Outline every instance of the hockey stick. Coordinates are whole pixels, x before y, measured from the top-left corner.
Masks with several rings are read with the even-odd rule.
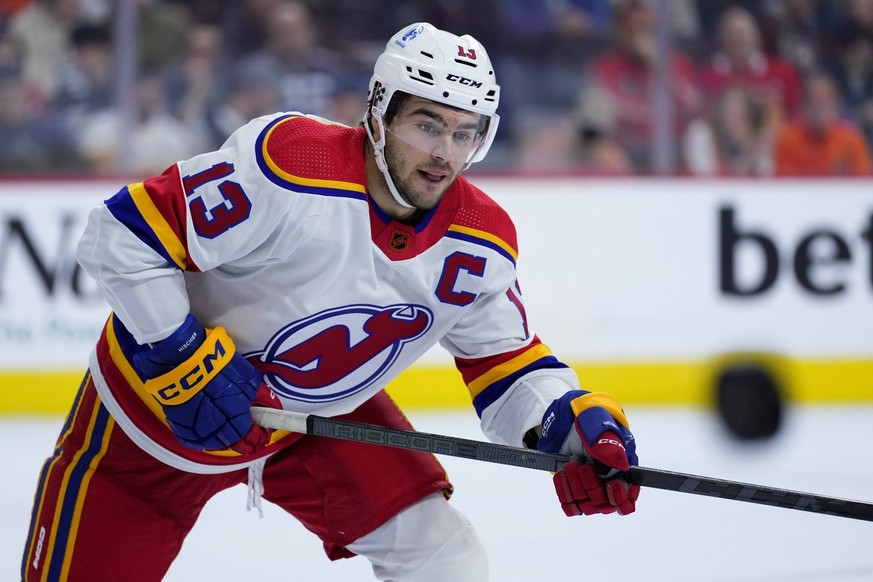
[[[585,462],[580,458],[449,436],[386,427],[270,408],[253,407],[251,411],[253,419],[263,427],[300,433],[464,458],[545,471],[557,472],[569,461]],[[629,473],[629,481],[640,486],[767,505],[868,521],[873,521],[873,503],[855,501],[728,480],[636,466],[631,466]]]

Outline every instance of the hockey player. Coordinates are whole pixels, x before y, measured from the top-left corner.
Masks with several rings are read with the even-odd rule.
[[[620,478],[636,459],[634,441],[620,405],[610,395],[580,391],[576,376],[530,331],[516,278],[516,235],[508,214],[459,174],[485,156],[497,130],[499,90],[486,50],[471,36],[456,36],[420,22],[397,32],[376,62],[363,127],[352,128],[302,114],[286,113],[255,119],[232,135],[221,149],[177,163],[157,177],[125,187],[92,212],[77,251],[80,264],[97,281],[113,311],[90,358],[90,366],[53,453],[41,472],[22,568],[25,580],[161,580],[207,501],[218,492],[241,483],[294,516],[321,539],[330,559],[364,555],[380,580],[486,581],[487,559],[471,524],[446,501],[452,485],[433,455],[267,430],[252,423],[250,405],[270,406],[410,429],[410,425],[382,388],[437,341],[452,354],[470,392],[485,435],[496,442],[588,456],[597,464],[570,463],[555,475],[556,492],[567,515],[632,512],[639,489]]]

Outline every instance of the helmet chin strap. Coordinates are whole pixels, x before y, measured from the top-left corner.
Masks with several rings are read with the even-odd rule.
[[[382,121],[382,115],[375,112],[371,107],[370,118],[375,120],[379,127],[380,133],[380,138],[377,142],[374,137],[369,123],[364,123],[367,134],[373,147],[376,164],[383,176],[390,192],[394,200],[401,206],[407,209],[415,209],[415,207],[403,199],[399,193],[389,172],[387,162],[384,155],[384,150],[386,142],[386,131]]]

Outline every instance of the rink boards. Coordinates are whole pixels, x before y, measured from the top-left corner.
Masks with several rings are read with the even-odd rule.
[[[540,178],[473,177],[473,181],[508,209],[515,220],[520,248],[518,270],[531,327],[560,358],[578,370],[584,388],[611,391],[628,403],[705,405],[711,400],[713,382],[732,363],[752,361],[773,372],[793,401],[815,403],[873,401],[873,181],[865,180],[748,180]],[[108,312],[95,286],[75,264],[73,253],[89,209],[116,192],[122,181],[6,181],[0,189],[0,412],[57,412],[65,409],[82,375],[87,356]],[[436,348],[392,384],[391,391],[402,404],[419,407],[458,407],[470,402],[458,374],[445,354]]]

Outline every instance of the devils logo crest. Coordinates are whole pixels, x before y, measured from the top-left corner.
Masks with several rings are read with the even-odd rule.
[[[397,359],[405,345],[423,336],[431,326],[433,319],[432,312],[424,306],[411,304],[382,307],[367,305],[353,305],[327,310],[293,323],[279,331],[270,341],[264,351],[246,355],[263,375],[265,382],[278,393],[288,398],[313,403],[339,400],[366,389],[379,379]]]

